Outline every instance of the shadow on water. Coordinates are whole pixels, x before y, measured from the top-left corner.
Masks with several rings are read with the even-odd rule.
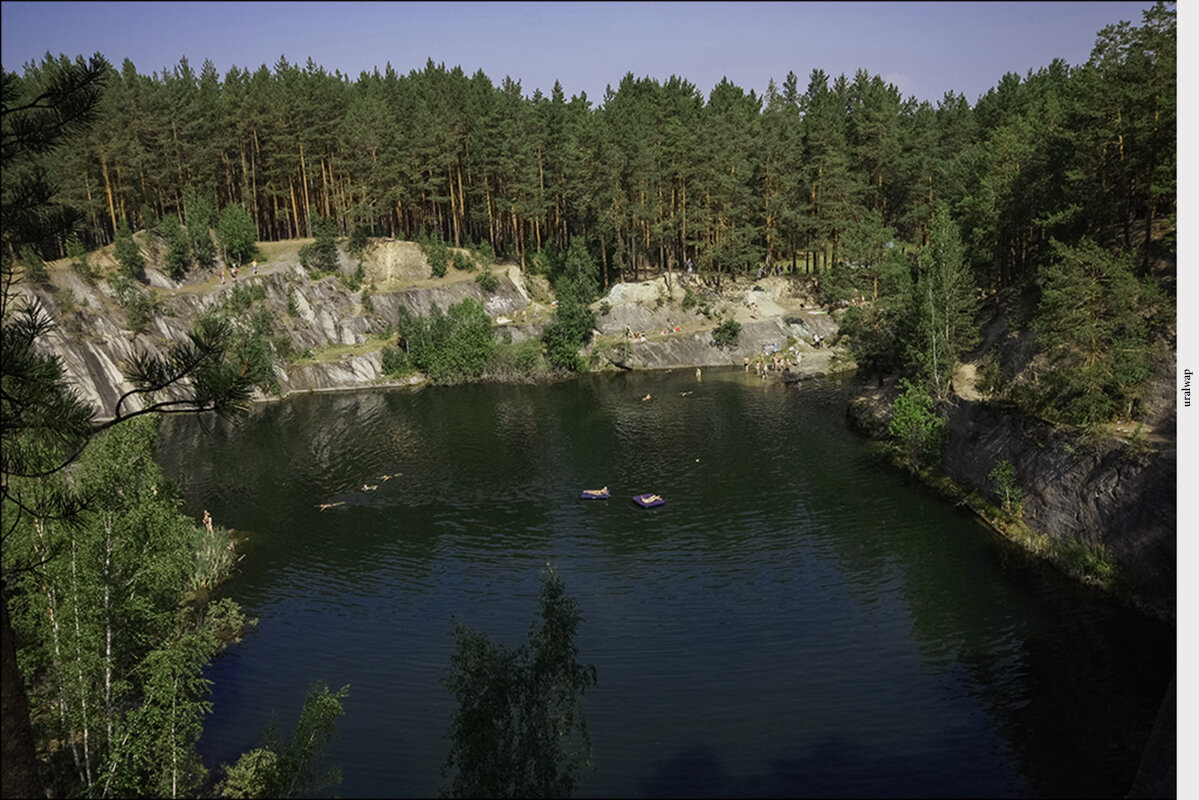
[[[673,757],[656,762],[653,774],[640,784],[638,795],[644,797],[686,797],[709,798],[738,797],[949,797],[996,796],[994,782],[980,771],[970,780],[956,782],[951,786],[939,785],[935,771],[917,757],[874,751],[846,738],[834,736],[814,743],[799,754],[769,758],[761,771],[731,769],[712,747],[701,743],[694,744]],[[1011,786],[1009,794],[1015,796],[1022,794],[1019,786]]]

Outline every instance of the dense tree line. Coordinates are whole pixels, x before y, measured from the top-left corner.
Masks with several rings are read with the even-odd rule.
[[[3,520],[0,619],[3,674],[3,796],[193,796],[209,778],[194,749],[209,706],[203,666],[247,625],[238,605],[228,598],[210,602],[209,591],[227,575],[235,559],[227,532],[206,519],[203,527],[181,514],[179,491],[165,481],[153,458],[156,415],[211,410],[226,416],[243,410],[255,378],[245,335],[222,316],[208,316],[163,356],[135,353],[124,377],[133,387],[120,396],[103,423],[65,380],[62,358],[40,347],[55,324],[36,296],[19,290],[21,278],[41,283],[47,276],[30,243],[69,234],[74,210],[57,203],[45,157],[93,123],[109,67],[100,55],[52,64],[40,85],[25,84],[5,72],[0,90],[0,343],[0,504]],[[217,792],[223,796],[243,796],[247,785],[265,796],[291,796],[311,791],[319,781],[310,764],[330,737],[345,693],[314,686],[306,700],[296,735],[282,745],[272,738],[228,768]],[[117,293],[139,292],[144,261],[123,218],[117,248],[122,273],[110,278]],[[92,278],[81,241],[67,235],[77,270]]]
[[[700,268],[734,272],[782,261],[790,270],[869,259],[881,240],[927,244],[937,203],[945,203],[961,227],[964,255],[979,285],[997,289],[1032,276],[1051,252],[1051,239],[1073,242],[1085,236],[1126,249],[1155,241],[1155,223],[1172,218],[1175,194],[1175,12],[1159,3],[1138,26],[1123,22],[1100,31],[1091,59],[1075,68],[1059,60],[1024,76],[1008,73],[974,105],[952,91],[936,104],[902,97],[898,88],[860,70],[850,78],[813,70],[804,86],[793,72],[760,96],[722,80],[706,97],[683,77],[662,81],[626,74],[596,105],[584,94],[566,99],[560,85],[527,98],[518,82],[433,63],[402,76],[389,66],[352,79],[311,62],[231,69],[222,77],[207,60],[198,72],[187,62],[144,76],[127,60],[107,76],[96,125],[45,160],[62,205],[76,214],[76,232],[89,248],[112,242],[124,222],[137,231],[171,215],[186,225],[213,224],[223,209],[240,204],[263,240],[312,236],[310,210],[335,222],[343,235],[363,226],[372,234],[410,238],[434,233],[457,247],[487,241],[497,254],[526,262],[552,242],[564,253],[578,236],[601,264],[603,277],[673,269],[691,257]],[[5,81],[38,84],[60,59],[48,57]],[[66,254],[66,237],[36,243],[47,257]]]

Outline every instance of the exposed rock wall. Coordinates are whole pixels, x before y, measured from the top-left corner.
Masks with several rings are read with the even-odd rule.
[[[999,412],[982,404],[960,400],[946,408],[949,434],[942,459],[943,470],[958,483],[989,490],[991,469],[1005,459],[1014,464],[1017,484],[1024,490],[1024,521],[1037,532],[1103,545],[1115,558],[1138,596],[1173,609],[1175,598],[1176,564],[1176,459],[1173,445],[1145,456],[1134,453],[1129,445],[1115,438],[1086,442],[1038,421]]]
[[[184,341],[200,315],[223,306],[236,287],[261,289],[265,296],[255,300],[245,314],[265,308],[272,320],[275,334],[287,337],[295,351],[316,351],[335,345],[362,345],[370,333],[382,331],[394,321],[401,305],[415,314],[427,314],[434,304],[444,309],[469,297],[478,300],[493,317],[510,316],[529,306],[528,296],[517,275],[498,270],[499,285],[495,292],[485,292],[468,276],[456,281],[377,292],[370,296],[371,311],[364,308],[362,291],[352,291],[332,275],[315,281],[293,260],[273,265],[256,276],[243,269],[240,281],[205,287],[176,283],[154,269],[147,269],[147,276],[166,312],[154,317],[143,333],[133,333],[108,282],[87,283],[69,269],[56,270],[53,278],[59,290],[69,290],[75,299],[75,310],[59,308],[52,293],[22,285],[18,290],[37,298],[58,323],[40,345],[61,357],[68,381],[101,419],[113,417],[119,399],[134,388],[123,376],[138,353],[165,356],[172,344]],[[371,352],[347,355],[330,362],[275,365],[283,397],[293,393],[396,384],[383,376],[381,348]],[[408,243],[396,243],[407,247],[377,249],[376,261],[389,259],[386,269],[411,272]],[[137,410],[143,401],[133,394],[124,401],[122,411]],[[512,337],[517,342],[531,333],[514,327]],[[356,265],[342,264],[343,271],[352,272]],[[255,399],[271,399],[259,393]]]
[[[1154,611],[1172,617],[1176,602],[1177,466],[1174,440],[1158,442],[1152,450],[1140,453],[1120,439],[1086,440],[1029,417],[1000,409],[990,404],[956,398],[939,409],[949,425],[940,469],[961,487],[972,488],[998,502],[989,475],[1002,460],[1009,460],[1015,469],[1017,483],[1023,491],[1023,521],[1036,532],[1056,538],[1069,538],[1102,545],[1116,560],[1134,593]],[[849,407],[850,420],[868,434],[884,439],[896,390],[891,379],[882,386],[862,386]]]

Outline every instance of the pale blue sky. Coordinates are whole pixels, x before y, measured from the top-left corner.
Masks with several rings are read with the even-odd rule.
[[[272,65],[284,53],[292,63],[314,62],[352,77],[389,61],[400,73],[422,68],[428,58],[472,72],[481,69],[497,84],[505,75],[520,80],[527,95],[537,88],[548,94],[556,78],[569,96],[585,91],[594,104],[628,72],[664,80],[674,73],[693,82],[705,95],[725,76],[740,87],[762,92],[771,78],[781,82],[789,70],[798,74],[802,89],[813,67],[834,76],[861,68],[895,83],[904,95],[935,101],[952,89],[973,103],[1010,70],[1022,75],[1059,57],[1073,65],[1086,61],[1099,28],[1123,19],[1138,24],[1150,2],[735,2],[587,3],[185,2],[15,2],[2,3],[2,62],[11,71],[46,54],[89,55],[99,50],[117,67],[128,57],[143,75],[173,66],[185,55],[197,70],[207,57],[222,75],[232,66]]]

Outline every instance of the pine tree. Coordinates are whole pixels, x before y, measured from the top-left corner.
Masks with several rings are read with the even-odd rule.
[[[1047,415],[1073,424],[1090,425],[1118,416],[1132,417],[1141,388],[1154,369],[1152,343],[1156,332],[1150,320],[1171,318],[1170,310],[1152,277],[1138,278],[1135,266],[1138,254],[1133,250],[1115,254],[1087,238],[1074,247],[1054,242],[1055,257],[1046,274],[1046,280],[1034,325],[1055,369],[1044,377],[1045,391],[1042,407]]]
[[[167,249],[164,260],[164,264],[171,277],[176,280],[182,280],[189,264],[189,257],[190,249],[186,235],[180,225],[178,217],[172,213],[167,213],[159,224],[158,232],[165,242]]]
[[[977,293],[965,262],[958,228],[950,216],[947,204],[941,202],[933,217],[929,245],[920,254],[920,273],[913,292],[914,316],[916,327],[911,349],[911,359],[938,399],[944,398],[950,390],[951,379],[959,358],[977,343],[979,335],[976,319],[978,302]]]
[[[139,281],[145,279],[145,261],[139,247],[134,240],[126,221],[122,220],[116,232],[114,248],[114,253],[123,274],[127,277]]]
[[[238,266],[250,260],[257,252],[257,232],[252,220],[242,204],[237,203],[228,206],[222,211],[217,228],[217,237],[221,247],[223,258],[227,264]]]

